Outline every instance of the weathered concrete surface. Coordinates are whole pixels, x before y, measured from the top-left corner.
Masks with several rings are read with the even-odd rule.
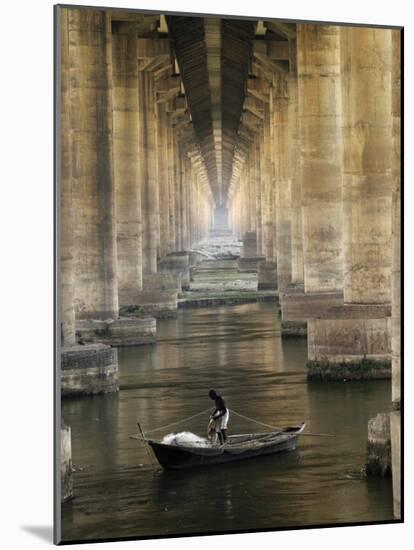
[[[392,287],[392,401],[394,408],[399,410],[401,397],[401,360],[400,356],[401,350],[401,222],[401,145],[400,141],[401,125],[401,77],[400,73],[401,59],[401,31],[392,31],[392,105],[393,127],[393,170],[392,215],[392,276],[391,281]]]
[[[219,271],[228,272],[236,272],[238,264],[237,265],[237,260],[232,259],[218,260],[212,260],[204,260],[199,263],[194,272],[203,272],[205,273],[211,271],[215,272]]]
[[[367,451],[366,474],[372,476],[380,476],[391,475],[391,446],[390,423],[390,415],[385,413],[381,413],[368,422],[368,436]]]
[[[391,366],[389,361],[369,360],[363,359],[358,361],[334,362],[329,361],[323,362],[322,360],[314,361],[309,360],[307,363],[307,376],[308,380],[325,381],[350,381],[355,380],[359,381],[366,380],[389,379],[391,376]]]
[[[401,404],[401,277],[401,154],[400,134],[401,130],[401,77],[400,73],[401,63],[401,31],[392,31],[392,105],[393,127],[393,184],[392,207],[392,333],[392,397],[391,430],[392,467],[394,514],[395,519],[401,519],[401,468],[402,464],[401,445],[401,416],[400,412]]]
[[[114,153],[115,206],[117,237],[117,268],[118,290],[124,297],[126,293],[142,289],[142,223],[140,174],[138,150],[139,144],[139,106],[137,36],[130,31],[132,23],[118,23],[112,34],[113,74],[113,131]]]
[[[291,223],[291,278],[292,284],[304,284],[303,250],[302,213],[302,203],[301,180],[299,176],[299,156],[297,153],[299,145],[298,103],[297,92],[297,74],[292,74],[288,80],[288,95],[289,99],[288,112],[289,161],[289,171],[291,182],[291,203],[290,207]]]
[[[230,305],[262,301],[269,301],[278,302],[277,292],[273,290],[257,290],[257,277],[255,273],[239,273],[236,268],[237,262],[234,260],[206,260],[200,264],[193,274],[194,278],[192,282],[190,291],[182,292],[179,295],[178,308],[191,307],[208,307],[222,305]]]
[[[392,141],[391,46],[391,30],[384,29],[341,27],[341,50],[343,73],[342,83],[343,107],[344,165],[344,295],[346,303],[382,303],[391,301],[391,241],[392,163],[393,145]]]
[[[308,361],[334,364],[351,363],[362,363],[366,361],[381,362],[391,366],[390,355],[391,348],[390,329],[391,318],[384,318],[380,319],[371,319],[315,320],[308,320]],[[390,368],[388,368],[388,377],[391,373]]]
[[[259,269],[259,264],[265,260],[265,256],[258,256],[256,257],[245,257],[239,258],[237,262],[238,266],[238,271],[242,273],[247,273],[251,272],[253,273],[257,273]]]
[[[187,252],[173,252],[158,261],[158,271],[161,273],[171,273],[179,275],[181,280],[181,290],[188,290],[190,287],[190,278],[189,261],[189,257]]]
[[[139,70],[138,77],[139,99],[139,144],[138,153],[140,160],[141,201],[142,207],[142,241],[143,275],[157,273],[157,253],[159,229],[159,197],[157,173],[156,136],[155,93],[153,75],[149,70]],[[145,57],[152,58],[156,53],[157,41],[141,42],[146,51],[140,51],[143,58],[142,63],[145,67]]]
[[[138,345],[152,343],[156,342],[156,320],[152,317],[145,317],[141,318],[132,316],[127,318],[121,318],[114,320],[78,320],[76,326],[76,332],[79,343],[101,343],[113,346],[121,346]]]
[[[402,464],[401,445],[401,416],[400,411],[392,411],[390,415],[391,443],[392,465],[393,498],[394,500],[394,516],[397,520],[401,518],[401,468]]]
[[[126,317],[133,316],[152,316],[159,319],[176,317],[177,313],[177,301],[178,291],[181,290],[181,275],[178,273],[172,273],[167,271],[153,274],[144,278],[144,287],[142,291],[138,291],[129,296],[130,303],[125,302],[120,309],[120,314]]]
[[[341,291],[343,281],[342,218],[342,157],[343,149],[341,127],[341,78],[339,32],[339,27],[328,25],[299,24],[297,28],[298,113],[299,125],[299,173],[302,201],[304,272],[305,292]]]
[[[118,313],[118,301],[114,175],[113,164],[113,115],[112,92],[112,46],[111,15],[106,11],[69,9],[68,15],[70,100],[70,119],[74,215],[75,303],[77,319],[97,319],[116,318]]]
[[[258,290],[277,290],[278,286],[277,275],[277,262],[263,261],[259,262],[258,269]]]
[[[292,275],[291,217],[291,158],[288,151],[292,145],[289,138],[289,113],[293,113],[289,107],[289,101],[287,87],[287,80],[278,74],[275,82],[273,108],[274,106],[273,121],[275,128],[273,144],[274,158],[275,187],[274,192],[275,235],[278,281],[278,289],[282,290],[291,283]]]
[[[69,348],[62,348],[61,353],[61,389],[62,397],[75,396],[80,396],[115,392],[119,390],[119,379],[117,350],[106,345],[102,344],[85,345],[73,346]]]
[[[243,237],[242,258],[254,258],[258,256],[257,236],[255,232],[246,232]]]
[[[71,432],[71,428],[63,423],[62,424],[60,430],[60,473],[61,495],[61,503],[65,502],[73,498],[73,487],[72,464]]]
[[[61,126],[60,139],[61,168],[60,179],[60,308],[61,342],[62,346],[70,346],[75,344],[75,320],[74,297],[74,223],[73,200],[72,159],[70,133],[70,96],[69,61],[68,11],[62,8],[61,13],[61,113],[60,122]]]
[[[290,208],[289,216],[294,222],[294,241],[289,241],[291,258],[296,284],[303,281],[304,287],[286,288],[280,296],[282,317],[282,335],[304,335],[306,320],[315,319],[307,323],[308,341],[308,358],[320,357],[313,348],[316,341],[315,335],[319,336],[317,343],[325,352],[330,341],[324,342],[322,338],[326,333],[324,325],[318,330],[319,318],[325,318],[325,311],[334,304],[340,307],[343,303],[342,286],[343,276],[342,221],[342,149],[341,126],[341,97],[339,31],[338,26],[298,25],[297,42],[298,53],[297,64],[298,80],[296,89],[294,81],[289,82],[291,99],[298,102],[297,122],[293,104],[290,110],[292,121],[290,130],[292,142],[298,141],[299,157],[299,167],[292,158],[290,170],[293,185],[286,208]],[[303,249],[303,265],[300,258]],[[289,277],[293,280],[292,270]]]

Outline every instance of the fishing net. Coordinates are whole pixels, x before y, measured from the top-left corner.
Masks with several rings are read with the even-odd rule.
[[[192,447],[196,447],[200,448],[211,447],[211,443],[205,438],[199,436],[191,432],[183,432],[175,433],[171,433],[163,437],[161,443],[164,444],[181,446]]]

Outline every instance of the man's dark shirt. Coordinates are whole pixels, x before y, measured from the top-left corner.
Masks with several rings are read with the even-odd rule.
[[[225,403],[223,399],[220,395],[217,394],[215,399],[214,400],[216,409],[215,410],[212,414],[216,419],[219,418],[224,415],[227,411],[227,409]],[[220,413],[218,414],[215,413]]]

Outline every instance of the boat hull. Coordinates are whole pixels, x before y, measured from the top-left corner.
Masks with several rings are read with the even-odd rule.
[[[183,469],[221,464],[255,458],[262,456],[295,450],[297,445],[298,434],[290,434],[281,436],[276,442],[257,448],[239,449],[236,447],[227,447],[227,446],[208,448],[185,448],[174,445],[167,445],[149,440],[148,443],[151,447],[158,461],[163,468],[167,470]]]

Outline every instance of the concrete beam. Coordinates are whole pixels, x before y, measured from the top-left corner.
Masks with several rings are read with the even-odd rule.
[[[296,39],[296,31],[293,27],[296,25],[275,21],[265,21],[264,23],[265,27],[274,32],[289,39]]]

